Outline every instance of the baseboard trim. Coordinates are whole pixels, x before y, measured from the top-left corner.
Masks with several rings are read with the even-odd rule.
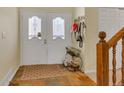
[[[83,72],[87,73],[96,73],[96,69],[91,69],[93,70],[87,70]],[[116,69],[120,69],[122,67],[116,67]],[[113,68],[109,68],[110,72],[112,69]]]
[[[9,70],[2,80],[0,82],[0,86],[8,86],[10,81],[11,81],[17,71],[19,67],[18,65],[16,69],[13,68],[9,69]]]
[[[92,70],[86,70],[85,73],[93,73],[97,71],[94,69]]]

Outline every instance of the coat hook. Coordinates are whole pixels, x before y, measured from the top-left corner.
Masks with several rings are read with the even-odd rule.
[[[78,16],[77,20],[78,18],[78,21],[80,21],[85,19],[85,16]]]

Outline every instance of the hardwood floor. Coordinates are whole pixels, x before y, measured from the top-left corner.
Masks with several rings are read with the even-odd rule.
[[[96,85],[94,81],[92,80],[85,74],[80,71],[75,72],[71,72],[66,69],[63,65],[32,65],[28,66],[21,66],[14,77],[10,83],[10,85],[23,86],[92,86]]]
[[[119,68],[120,69],[116,69],[116,77],[117,75],[116,81],[116,85],[119,86],[121,85],[122,74],[121,73],[121,69]],[[92,72],[90,73],[86,73],[87,75],[88,76],[94,81],[96,82],[96,72]],[[109,70],[109,86],[112,86],[113,85],[112,80],[112,73],[113,75],[112,70]]]

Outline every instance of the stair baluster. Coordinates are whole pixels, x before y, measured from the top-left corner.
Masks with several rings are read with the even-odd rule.
[[[116,84],[116,45],[117,45],[116,43],[113,47],[113,59],[112,63],[113,67],[113,74],[112,76],[113,86],[117,85]]]

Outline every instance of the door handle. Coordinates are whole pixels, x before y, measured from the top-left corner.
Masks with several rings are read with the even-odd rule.
[[[45,38],[44,40],[44,44],[47,44],[47,40]]]

